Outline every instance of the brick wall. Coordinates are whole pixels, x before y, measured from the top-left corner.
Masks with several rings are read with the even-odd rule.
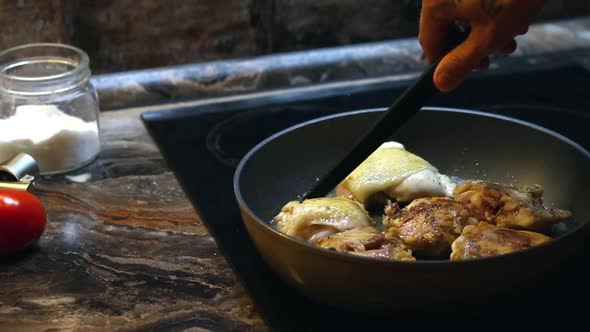
[[[31,42],[61,42],[77,45],[90,54],[94,73],[127,70],[239,57],[407,37],[416,35],[420,0],[165,0],[0,0],[0,49]],[[590,1],[552,0],[539,20],[582,16],[590,13]]]

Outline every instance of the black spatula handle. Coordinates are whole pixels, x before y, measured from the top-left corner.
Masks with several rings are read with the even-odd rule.
[[[464,40],[469,32],[467,29],[459,32],[442,56],[429,66],[425,72],[408,88],[400,95],[376,124],[368,131],[366,135],[359,140],[353,148],[331,171],[321,178],[309,192],[303,196],[302,200],[311,198],[324,197],[331,191],[360,164],[384,142],[388,139],[427,103],[427,102],[440,91],[435,87],[433,79],[436,68],[444,56],[457,45]]]

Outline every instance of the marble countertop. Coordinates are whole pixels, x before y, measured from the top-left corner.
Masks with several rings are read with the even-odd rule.
[[[95,76],[93,82],[99,93],[102,110],[109,110],[135,106],[152,105],[156,103],[181,102],[187,100],[194,100],[289,87],[356,79],[360,79],[420,72],[426,66],[419,43],[415,37],[382,42],[271,55],[244,59],[220,61]],[[517,37],[518,47],[515,53],[509,57],[498,57],[492,61],[492,68],[522,60],[526,66],[536,61],[544,61],[546,54],[581,49],[590,48],[590,18],[570,20],[546,23],[532,26],[526,35]]]
[[[102,153],[97,161],[72,175],[43,177],[35,191],[47,207],[48,222],[45,234],[34,249],[21,255],[0,260],[0,330],[34,331],[185,330],[267,330],[266,326],[211,237],[140,120],[140,113],[156,108],[153,104],[203,99],[235,93],[250,92],[289,86],[417,72],[423,65],[416,39],[389,42],[299,53],[116,74],[95,77],[94,82],[100,94],[103,111],[101,115]],[[548,59],[547,54],[577,48],[586,48],[590,42],[590,20],[576,20],[534,27],[524,38],[516,56],[504,60],[531,66]]]
[[[70,175],[43,177],[34,190],[47,208],[48,224],[39,244],[31,251],[18,256],[0,260],[0,331],[66,331],[151,330],[160,331],[165,329],[182,330],[193,327],[219,331],[263,328],[263,323],[209,234],[139,119],[142,109],[103,113],[101,118],[102,150],[99,159],[89,166]]]

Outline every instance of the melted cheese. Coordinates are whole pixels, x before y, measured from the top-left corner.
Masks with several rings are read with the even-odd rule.
[[[351,200],[343,198],[317,198],[315,199],[309,199],[302,202],[293,201],[286,204],[278,215],[273,219],[277,223],[277,229],[284,233],[309,242],[314,242],[320,238],[331,235],[335,233],[360,226],[370,226],[372,222],[368,214],[361,205]]]
[[[387,142],[382,145],[352,172],[342,183],[355,200],[365,204],[373,194],[385,192],[389,197],[402,202],[407,202],[419,197],[440,196],[451,196],[454,186],[448,177],[440,174],[436,168],[424,159],[405,150],[404,146],[396,142]]]
[[[390,188],[385,191],[388,196],[394,198],[398,201],[403,202],[408,202],[418,198],[425,197],[444,196],[448,197],[452,196],[455,185],[446,175],[443,175],[430,169],[424,169],[410,175],[396,186]]]

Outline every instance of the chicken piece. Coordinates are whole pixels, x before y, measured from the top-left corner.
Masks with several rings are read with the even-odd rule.
[[[388,236],[399,236],[402,242],[418,256],[429,257],[440,257],[447,256],[451,251],[451,245],[461,233],[466,224],[477,223],[470,216],[469,211],[464,204],[447,197],[418,198],[400,211],[398,204],[390,202],[386,208],[383,223],[387,228]]]
[[[405,246],[400,240],[398,243],[390,244],[385,244],[382,248],[378,249],[370,250],[362,252],[350,252],[353,254],[360,256],[382,259],[395,260],[412,261],[416,261],[415,257],[412,255],[412,251]]]
[[[384,241],[380,249],[369,250],[362,252],[352,252],[355,254],[367,257],[379,258],[384,259],[396,260],[415,261],[412,250],[407,247],[398,236],[385,232],[384,235]]]
[[[501,184],[478,181],[469,181],[457,186],[454,192],[455,199],[466,204],[474,218],[491,223],[499,227],[535,231],[545,233],[550,231],[552,225],[571,216],[571,212],[559,209],[548,209],[544,207],[542,202],[543,188],[538,185],[521,191],[512,186]]]
[[[333,249],[342,252],[351,252],[349,251],[362,252],[368,250],[380,248],[383,244],[385,239],[383,235],[376,228],[369,226],[360,226],[319,239],[316,243],[317,246],[327,249]]]
[[[405,246],[400,239],[394,236],[385,236],[375,228],[370,226],[361,226],[325,237],[320,239],[316,242],[317,246],[327,249],[350,253],[367,257],[395,260],[416,260],[412,255],[412,251]]]
[[[459,260],[499,255],[536,246],[551,239],[551,238],[539,233],[529,231],[515,230],[504,228],[500,228],[485,222],[481,222],[477,225],[469,225],[464,228],[462,234],[453,242],[452,247],[451,260]]]
[[[316,198],[302,201],[304,202],[292,201],[286,204],[278,215],[273,219],[277,224],[277,229],[286,234],[302,240],[314,243],[319,239],[355,227],[372,225],[372,221],[369,215],[363,207],[355,201],[344,198]]]
[[[336,196],[351,198],[361,203],[367,208],[377,205],[383,206],[387,199],[393,199],[399,202],[408,202],[416,198],[439,196],[451,196],[454,188],[454,183],[446,176],[439,173],[437,169],[425,160],[407,151],[401,144],[394,142],[388,142],[383,144],[375,151],[336,187]],[[378,204],[372,204],[376,199]]]

